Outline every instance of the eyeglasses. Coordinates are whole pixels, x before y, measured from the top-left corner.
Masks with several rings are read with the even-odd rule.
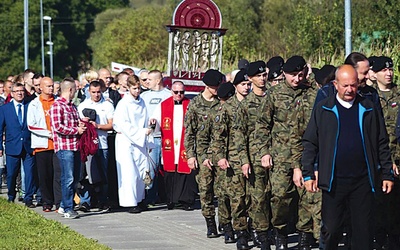
[[[184,91],[173,91],[174,94],[183,94],[186,92]]]
[[[25,91],[23,90],[15,90],[11,92],[18,93],[23,93]]]

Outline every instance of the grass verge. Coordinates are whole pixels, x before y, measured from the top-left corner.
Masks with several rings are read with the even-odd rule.
[[[68,227],[58,222],[46,219],[42,216],[24,206],[19,205],[12,203],[8,203],[6,199],[0,197],[0,249],[82,249],[105,250],[110,248],[100,244],[95,240],[86,238],[72,230]]]

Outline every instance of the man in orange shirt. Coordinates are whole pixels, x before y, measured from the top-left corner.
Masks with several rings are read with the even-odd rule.
[[[48,77],[43,77],[40,82],[41,93],[39,97],[31,101],[29,105],[29,111],[27,117],[28,128],[31,132],[31,136],[32,142],[31,146],[34,150],[39,180],[39,186],[42,195],[43,211],[50,212],[53,206],[56,205],[56,210],[59,209],[61,198],[61,187],[60,182],[61,172],[57,157],[54,152],[53,137],[50,124],[50,116],[49,112],[50,108],[54,102],[54,96],[53,94],[54,84],[52,79]]]

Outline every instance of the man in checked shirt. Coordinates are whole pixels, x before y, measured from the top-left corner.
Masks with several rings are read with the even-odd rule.
[[[53,133],[54,149],[60,162],[61,171],[62,207],[64,211],[64,218],[78,218],[79,214],[73,209],[73,198],[76,184],[79,178],[80,170],[80,154],[78,148],[78,143],[80,136],[86,129],[83,123],[79,119],[79,115],[76,107],[72,102],[76,89],[74,79],[70,78],[66,78],[60,83],[61,93],[59,98],[55,101],[50,110],[51,124],[51,128]]]

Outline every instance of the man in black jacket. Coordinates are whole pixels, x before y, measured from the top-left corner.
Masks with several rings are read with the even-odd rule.
[[[322,200],[322,218],[323,224],[321,233],[326,245],[325,250],[337,249],[347,203],[350,210],[353,235],[351,244],[353,249],[372,249],[372,234],[371,230],[373,195],[375,188],[374,184],[377,170],[382,171],[383,184],[381,188],[384,193],[389,193],[393,185],[392,163],[388,143],[388,138],[383,119],[380,113],[371,101],[357,95],[357,91],[359,83],[356,70],[350,65],[343,65],[337,69],[334,83],[337,93],[319,103],[314,110],[303,138],[304,151],[302,159],[303,173],[306,189],[311,192],[316,192],[320,187],[323,193]],[[318,169],[314,169],[314,164],[318,155]]]

